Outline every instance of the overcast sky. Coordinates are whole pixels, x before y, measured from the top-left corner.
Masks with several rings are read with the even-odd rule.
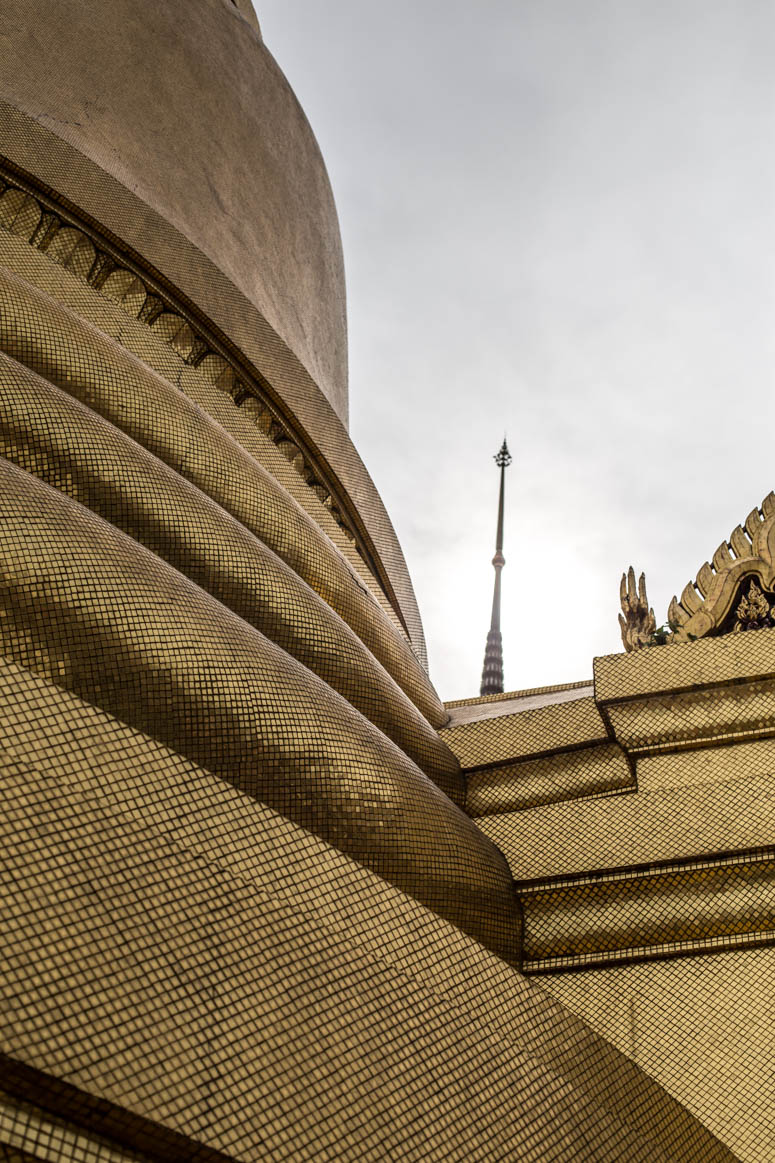
[[[395,524],[421,605],[434,683],[446,699],[478,694],[491,599],[498,477],[492,458],[506,431],[515,462],[507,473],[503,626],[506,690],[590,677],[593,656],[622,650],[617,621],[619,576],[630,563],[644,571],[658,623],[665,620],[668,601],[775,484],[773,457],[775,338],[775,8],[770,0],[478,0],[477,5],[452,0],[255,0],[265,39],[303,104],[327,162],[341,223],[348,285],[351,433]]]

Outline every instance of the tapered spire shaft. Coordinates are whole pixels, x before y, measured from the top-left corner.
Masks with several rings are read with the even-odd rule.
[[[480,695],[503,693],[503,670],[502,639],[500,627],[501,581],[501,572],[506,560],[502,554],[503,542],[504,495],[505,489],[505,470],[512,461],[505,438],[501,447],[494,459],[500,470],[500,483],[495,555],[492,561],[495,573],[493,598],[490,629],[487,637],[480,691]]]

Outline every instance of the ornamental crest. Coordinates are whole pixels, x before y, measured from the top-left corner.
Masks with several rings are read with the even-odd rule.
[[[775,626],[775,493],[771,493],[747,517],[716,550],[710,562],[705,562],[693,582],[688,582],[679,599],[673,597],[668,612],[668,620],[673,640],[679,641]]]

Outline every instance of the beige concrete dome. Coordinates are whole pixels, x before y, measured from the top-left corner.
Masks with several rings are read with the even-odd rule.
[[[337,216],[326,170],[312,131],[292,91],[261,38],[258,22],[249,0],[167,0],[162,4],[138,4],[130,0],[52,4],[44,0],[9,0],[3,7],[0,55],[9,59],[0,72],[0,96],[17,114],[4,122],[0,151],[46,180],[147,258],[252,357],[259,342],[291,371],[297,359],[345,423],[347,418],[347,359],[344,274]],[[38,148],[25,150],[18,133],[25,119],[23,137]],[[266,324],[281,342],[266,340]],[[57,173],[42,173],[47,161]],[[54,136],[43,141],[42,129]]]

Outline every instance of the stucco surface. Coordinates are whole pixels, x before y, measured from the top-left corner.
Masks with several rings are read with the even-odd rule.
[[[0,57],[14,66],[0,69],[0,96],[93,162],[188,240],[222,272],[248,304],[256,308],[300,361],[345,423],[347,411],[347,366],[344,274],[337,216],[325,167],[312,131],[289,85],[261,40],[255,16],[247,3],[238,7],[229,0],[170,0],[158,6],[115,0],[87,6],[75,0],[5,0],[0,31]],[[153,260],[160,224],[146,216],[141,228],[148,234],[141,252]],[[122,207],[116,206],[116,221],[105,223],[121,237]]]

